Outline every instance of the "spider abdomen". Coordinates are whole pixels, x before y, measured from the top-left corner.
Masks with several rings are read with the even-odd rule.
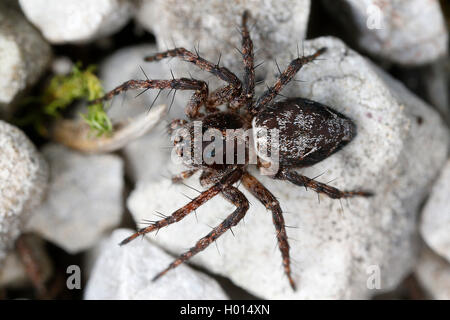
[[[352,120],[331,108],[317,102],[301,98],[291,98],[276,103],[257,114],[253,120],[253,127],[257,153],[264,160],[269,160],[264,152],[261,152],[261,146],[266,145],[273,145],[272,136],[265,133],[273,129],[278,129],[279,149],[279,164],[283,166],[310,166],[326,158],[344,146],[352,140],[356,134],[356,127]]]

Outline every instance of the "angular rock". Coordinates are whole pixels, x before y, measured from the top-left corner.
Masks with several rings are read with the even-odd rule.
[[[137,11],[137,21],[147,29],[155,34],[160,50],[167,50],[167,47],[181,46],[189,50],[194,50],[194,46],[199,48],[201,56],[216,63],[221,53],[221,64],[238,74],[242,71],[243,65],[241,54],[232,47],[241,48],[241,38],[239,30],[243,13],[247,8],[253,17],[248,23],[254,43],[254,49],[258,50],[257,55],[258,62],[273,59],[281,48],[296,53],[296,46],[305,38],[310,8],[310,0],[290,0],[257,2],[245,1],[230,1],[204,0],[192,2],[188,2],[177,0],[153,0],[151,1],[142,1]],[[264,69],[260,68],[259,72]]]
[[[131,230],[119,229],[114,231],[110,238],[101,245],[100,254],[95,263],[85,291],[84,298],[88,300],[95,299],[124,299],[128,300],[141,299],[227,299],[227,297],[215,280],[190,268],[186,265],[179,267],[179,273],[166,276],[155,282],[151,281],[152,275],[158,271],[159,266],[168,264],[173,259],[168,254],[147,240],[133,242],[121,248],[118,244],[123,238],[132,234]]]
[[[421,253],[420,259],[416,268],[415,273],[420,284],[425,289],[432,299],[441,300],[450,300],[450,263],[426,247],[424,248]]]
[[[406,65],[416,65],[428,63],[447,53],[448,41],[448,30],[438,0],[396,0],[388,1],[366,0],[342,0],[338,1],[323,0],[324,6],[332,11],[335,16],[342,21],[352,35],[356,35],[358,44],[370,53],[393,62]]]
[[[57,0],[19,0],[20,5],[27,18],[40,29],[46,39],[50,42],[56,44],[78,42],[85,42],[89,41],[113,34],[120,29],[127,23],[133,12],[134,8],[133,2],[128,0],[102,0],[98,1],[82,0],[71,0],[62,2]]]
[[[438,254],[445,258],[450,262],[450,203],[449,199],[450,191],[450,160],[448,160],[433,188],[422,213],[420,229],[421,234],[428,246]]]
[[[28,230],[35,232],[68,252],[73,254],[87,249],[95,245],[105,233],[117,226],[120,222],[123,211],[122,199],[123,191],[123,167],[122,160],[114,155],[84,155],[56,144],[48,144],[41,150],[50,165],[50,179],[47,197],[40,207],[36,209],[32,218],[28,224]]]
[[[12,103],[19,93],[23,92],[23,90],[36,82],[45,69],[50,60],[51,54],[51,50],[49,46],[42,37],[15,7],[2,2],[0,5],[0,64],[2,67],[0,69],[0,116],[8,116],[13,111],[13,107]]]
[[[449,137],[440,117],[425,103],[411,93],[401,84],[335,38],[327,37],[305,42],[305,54],[324,46],[329,49],[319,61],[304,66],[297,78],[305,82],[293,82],[282,94],[291,97],[299,96],[323,103],[350,117],[357,125],[358,134],[354,140],[339,152],[312,167],[301,169],[302,173],[312,178],[322,174],[318,180],[345,190],[359,189],[372,190],[376,195],[372,198],[352,198],[341,202],[320,196],[320,203],[315,193],[282,181],[277,181],[257,174],[258,179],[280,200],[287,226],[299,227],[287,229],[290,240],[293,273],[298,285],[296,293],[291,289],[281,267],[281,256],[276,247],[275,232],[270,213],[252,196],[240,186],[252,205],[243,221],[234,229],[235,238],[229,231],[217,240],[220,256],[214,244],[190,260],[215,273],[228,277],[237,285],[262,298],[319,298],[323,299],[366,298],[393,288],[413,269],[417,251],[417,219],[418,209],[426,194],[430,183],[445,162]],[[234,206],[217,196],[180,222],[161,230],[156,238],[150,235],[151,239],[169,251],[179,254],[191,246],[234,210]],[[144,181],[140,180],[128,199],[127,205],[139,225],[145,219],[160,219],[151,213],[158,211],[167,215],[185,204],[198,193],[184,185],[172,185],[170,180],[162,178]],[[367,283],[373,270],[380,270],[381,290],[369,290]],[[199,190],[198,174],[186,181],[188,185]],[[175,173],[182,171],[182,167],[176,166],[167,158],[168,167]],[[283,69],[292,57],[284,56],[277,60]]]
[[[47,163],[38,152],[33,144],[29,140],[21,130],[5,122],[0,120],[0,184],[1,188],[0,197],[0,263],[5,257],[8,251],[12,249],[15,241],[22,231],[24,231],[26,224],[44,196],[47,187],[48,171]]]

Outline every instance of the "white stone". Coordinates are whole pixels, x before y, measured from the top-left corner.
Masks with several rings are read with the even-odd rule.
[[[324,103],[354,120],[358,129],[357,137],[341,151],[310,168],[302,169],[302,173],[311,178],[323,173],[318,180],[324,182],[337,179],[330,184],[343,190],[362,189],[375,192],[374,198],[356,198],[340,201],[321,197],[319,202],[315,193],[282,181],[275,181],[265,176],[257,176],[279,200],[285,213],[286,225],[299,227],[287,229],[290,239],[293,273],[299,289],[293,293],[283,272],[270,214],[259,202],[240,186],[252,204],[245,218],[234,230],[235,237],[228,232],[218,239],[219,255],[214,244],[193,258],[192,262],[231,279],[235,284],[262,298],[273,299],[278,298],[363,299],[395,287],[413,268],[417,251],[417,219],[418,209],[426,194],[430,183],[445,162],[449,137],[441,119],[429,106],[409,92],[405,87],[335,38],[327,37],[305,42],[305,54],[326,46],[328,50],[319,61],[304,66],[297,78],[305,81],[300,84],[296,82],[287,87],[283,94],[291,97],[298,96]],[[149,235],[150,239],[171,252],[179,254],[191,246],[234,210],[233,206],[219,196],[197,209],[198,224],[194,213],[179,222],[161,230],[156,237]],[[153,214],[156,210],[168,215],[189,201],[184,195],[195,197],[197,192],[183,185],[172,185],[169,180],[161,177],[148,180],[141,179],[128,199],[127,205],[139,225],[145,219],[159,219]],[[380,269],[381,290],[371,290],[366,286],[372,271]],[[185,182],[190,186],[200,190],[197,175]],[[174,166],[167,157],[168,166],[175,174],[184,169]],[[278,61],[282,68],[287,65],[290,57],[283,56]]]
[[[113,34],[120,29],[127,23],[133,12],[134,8],[133,2],[128,0],[67,0],[63,1],[55,0],[19,0],[20,5],[28,19],[40,29],[46,39],[52,43],[56,44],[76,42],[84,42],[89,41]]]
[[[132,230],[122,229],[117,229],[107,241],[103,242],[99,250],[100,254],[95,263],[85,291],[84,298],[88,300],[95,299],[113,299],[124,300],[149,299],[227,299],[226,295],[215,280],[190,268],[186,265],[180,266],[177,274],[168,275],[155,282],[151,281],[152,276],[158,271],[160,266],[167,266],[173,258],[149,241],[136,241],[121,248],[118,244],[122,239],[132,234]]]
[[[116,227],[120,222],[123,211],[122,199],[124,183],[123,178],[123,166],[122,161],[118,156],[109,154],[101,155],[87,155],[76,152],[57,144],[48,144],[41,150],[50,165],[50,179],[47,197],[40,207],[36,209],[32,218],[28,224],[28,230],[33,231],[70,253],[74,254],[94,246],[104,234]]]
[[[420,229],[423,238],[429,247],[433,249],[438,254],[445,258],[450,262],[450,180],[450,160],[448,160],[433,188],[422,213]]]
[[[36,82],[45,69],[50,60],[51,55],[51,51],[49,46],[41,36],[16,8],[2,2],[0,5],[0,109],[0,115],[9,115],[13,110],[12,101],[25,89]]]
[[[169,177],[171,173],[167,167],[167,159],[171,152],[171,142],[167,139],[163,138],[168,136],[166,132],[167,128],[165,123],[161,123],[153,132],[131,142],[123,149],[123,153],[127,166],[127,171],[129,175],[134,182],[156,179],[159,179],[164,176]]]
[[[7,252],[12,249],[15,241],[24,229],[27,222],[42,199],[47,188],[48,170],[47,164],[35,147],[29,140],[21,130],[5,122],[0,120],[0,233],[0,263],[5,257]]]
[[[393,0],[389,1],[367,0],[346,0],[336,1],[324,0],[324,5],[329,8],[334,8],[333,13],[339,17],[348,28],[352,35],[357,34],[357,41],[361,47],[373,54],[397,63],[409,65],[417,65],[430,62],[447,53],[448,41],[448,33],[442,11],[439,4],[439,0]],[[349,15],[342,14],[347,11]],[[342,9],[344,5],[346,10]]]
[[[74,64],[72,60],[69,57],[65,56],[59,56],[54,58],[52,63],[51,66],[51,72],[57,75],[67,75],[73,70]]]
[[[450,300],[450,263],[427,248],[424,248],[421,253],[420,259],[415,271],[418,280],[421,286],[425,289],[432,299],[441,300]]]
[[[221,54],[221,64],[240,75],[243,68],[242,56],[234,47],[241,49],[241,36],[239,32],[243,12],[248,8],[253,18],[248,23],[254,43],[254,49],[257,53],[258,62],[273,59],[282,47],[286,51],[296,52],[296,46],[305,38],[310,8],[310,0],[252,1],[247,0],[243,1],[234,0],[230,1],[205,0],[195,1],[161,0],[143,0],[137,11],[137,21],[148,30],[154,33],[160,50],[166,50],[176,46],[181,46],[192,51],[199,43],[201,56],[215,63]],[[257,71],[263,71],[263,67]]]

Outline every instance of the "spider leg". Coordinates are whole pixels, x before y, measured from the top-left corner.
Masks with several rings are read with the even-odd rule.
[[[232,227],[238,224],[240,220],[244,217],[249,207],[249,203],[245,196],[236,187],[229,186],[222,190],[222,194],[231,202],[236,206],[235,211],[228,216],[224,221],[217,226],[209,233],[198,241],[195,246],[190,249],[186,252],[182,254],[165,269],[156,275],[153,279],[154,282],[170,270],[175,268],[198,253],[207,248],[210,244],[216,240],[223,234]]]
[[[203,187],[207,187],[212,185],[218,182],[230,173],[230,170],[234,170],[233,168],[229,169],[221,170],[210,169],[204,168],[206,169],[203,169],[199,179],[200,183]]]
[[[304,65],[314,60],[326,51],[326,48],[321,48],[311,55],[299,57],[291,61],[287,68],[280,74],[275,84],[264,92],[253,106],[251,106],[250,111],[253,115],[259,112],[258,111],[263,109],[270,104],[281,91],[287,83],[289,83],[300,69]]]
[[[168,133],[171,134],[177,129],[180,128],[187,123],[187,121],[183,119],[174,119],[169,123],[168,128]]]
[[[231,85],[229,85],[219,88],[211,93],[206,104],[206,107],[208,111],[213,112],[218,110],[217,107],[223,104],[229,103],[230,102],[237,97],[239,97],[240,93],[240,89],[235,88]]]
[[[207,101],[208,97],[208,87],[206,86],[200,90],[196,90],[196,91],[191,97],[188,103],[185,108],[185,113],[190,119],[194,119],[199,118],[203,116],[203,114],[199,112],[199,110],[203,104],[204,105]]]
[[[200,184],[204,187],[211,185],[217,182],[217,178],[216,180],[217,174],[213,171],[203,170],[200,176]]]
[[[186,114],[192,119],[200,117],[201,115],[198,110],[206,101],[208,96],[208,87],[206,82],[200,80],[185,78],[177,78],[179,79],[165,80],[130,80],[123,83],[123,84],[108,92],[102,97],[92,101],[92,103],[97,103],[111,99],[115,96],[129,90],[140,89],[159,89],[161,90],[165,89],[182,90],[194,90],[195,92],[186,107]]]
[[[179,221],[202,205],[215,196],[221,191],[221,185],[217,184],[202,192],[202,193],[187,204],[170,215],[163,219],[156,221],[148,226],[139,230],[135,233],[122,241],[119,245],[124,245],[128,243],[138,237],[144,235],[153,231],[158,230],[171,224]]]
[[[201,90],[208,86],[204,81],[192,79],[184,78],[178,78],[180,79],[164,80],[129,80],[118,86],[104,95],[103,97],[93,100],[92,103],[97,103],[111,99],[115,96],[120,94],[125,91],[137,89],[163,89],[186,90]]]
[[[251,39],[247,25],[247,21],[250,15],[249,11],[246,10],[242,17],[242,50],[244,65],[244,73],[243,90],[242,94],[248,99],[252,99],[254,95],[255,81],[254,55],[253,48],[253,43]]]
[[[245,188],[261,202],[266,208],[272,212],[272,219],[277,232],[277,239],[279,248],[281,252],[285,274],[287,275],[289,282],[293,290],[296,290],[296,286],[291,274],[290,260],[288,239],[286,231],[284,219],[281,208],[278,201],[272,193],[259,181],[253,176],[248,173],[245,173],[242,178],[242,182]]]
[[[178,174],[173,176],[172,178],[172,182],[177,183],[182,181],[190,177],[196,173],[199,169],[198,168],[194,168],[194,169],[185,170]]]
[[[329,197],[334,199],[345,198],[353,197],[358,196],[368,197],[373,196],[373,193],[364,191],[342,191],[329,185],[315,181],[314,179],[309,178],[294,171],[290,171],[286,169],[281,169],[275,177],[277,179],[283,180],[287,180],[296,185],[301,186],[308,187],[316,191],[316,192],[325,194]]]
[[[228,69],[212,63],[202,58],[196,54],[181,47],[177,48],[145,57],[144,60],[149,62],[154,61],[158,61],[168,57],[177,57],[185,61],[190,62],[194,64],[200,68],[209,72],[216,76],[220,79],[228,83],[234,87],[240,90],[242,86],[241,82],[237,76]]]
[[[241,169],[236,169],[221,179],[220,181],[201,193],[197,197],[193,199],[187,204],[170,215],[163,219],[157,221],[148,226],[137,231],[137,232],[123,240],[119,245],[124,245],[128,243],[138,237],[146,234],[153,231],[158,230],[171,224],[177,222],[181,220],[190,213],[195,210],[202,205],[215,196],[220,192],[229,186],[233,184],[239,180],[242,174]]]

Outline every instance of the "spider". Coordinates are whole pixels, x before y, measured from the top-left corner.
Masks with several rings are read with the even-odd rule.
[[[335,199],[358,196],[371,196],[373,193],[362,191],[343,191],[300,174],[293,169],[310,166],[328,157],[349,143],[356,136],[356,126],[349,118],[327,106],[304,98],[289,98],[279,101],[274,100],[280,92],[293,78],[303,65],[313,61],[325,52],[327,48],[322,48],[310,55],[297,57],[281,72],[274,85],[266,90],[259,98],[255,99],[255,72],[253,46],[247,25],[250,15],[246,10],[242,16],[242,54],[244,66],[244,73],[242,81],[226,67],[220,66],[220,61],[214,64],[199,56],[198,52],[194,53],[181,47],[145,57],[145,61],[158,61],[168,57],[176,57],[191,63],[224,81],[226,85],[210,93],[206,82],[192,78],[176,78],[172,76],[172,80],[130,80],[115,88],[96,101],[106,101],[123,92],[132,89],[155,89],[190,90],[194,91],[185,109],[188,121],[179,119],[173,120],[170,125],[170,129],[185,128],[192,135],[195,121],[201,121],[202,132],[211,128],[219,130],[225,141],[227,137],[227,129],[249,129],[256,133],[264,129],[277,129],[280,138],[278,164],[278,170],[269,177],[274,179],[285,180],[296,185],[311,189]],[[247,154],[247,146],[244,164],[226,163],[186,162],[187,170],[171,178],[175,182],[181,182],[201,170],[200,183],[206,189],[188,203],[168,216],[153,222],[122,241],[121,246],[140,236],[158,230],[182,219],[218,194],[236,206],[235,210],[220,224],[153,278],[156,280],[206,248],[223,234],[241,221],[249,208],[249,202],[243,193],[234,185],[239,182],[271,212],[279,249],[281,253],[284,271],[293,290],[297,290],[291,271],[288,239],[281,207],[276,197],[247,170],[250,165]],[[261,170],[270,165],[257,147],[257,167]],[[173,143],[179,147],[184,142],[179,138]],[[218,109],[222,105],[226,105],[225,112]]]

